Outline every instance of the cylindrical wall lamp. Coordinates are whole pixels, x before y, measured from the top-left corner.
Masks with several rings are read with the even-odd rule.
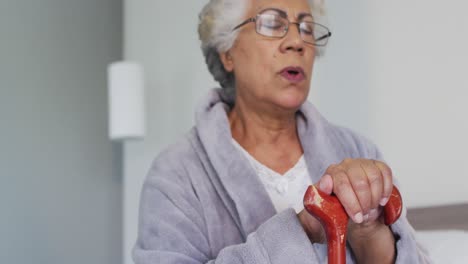
[[[145,135],[145,105],[143,68],[139,64],[131,62],[115,62],[108,66],[108,101],[109,109],[109,138],[113,140],[142,139]]]

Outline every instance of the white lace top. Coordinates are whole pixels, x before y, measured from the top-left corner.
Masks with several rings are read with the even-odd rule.
[[[282,175],[270,169],[258,161],[247,152],[237,141],[233,139],[233,143],[244,155],[249,161],[264,185],[277,212],[280,212],[288,208],[293,208],[298,214],[303,208],[303,198],[306,190],[312,183],[303,155],[300,158],[294,166]]]

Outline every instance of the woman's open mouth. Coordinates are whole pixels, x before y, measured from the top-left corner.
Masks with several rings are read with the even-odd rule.
[[[290,82],[294,83],[298,83],[304,80],[305,79],[305,75],[303,69],[300,67],[285,67],[280,73],[281,76]]]

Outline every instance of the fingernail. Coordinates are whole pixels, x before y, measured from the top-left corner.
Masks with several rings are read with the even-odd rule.
[[[369,216],[369,214],[365,214],[367,215],[364,215],[363,220],[363,222],[368,222]]]
[[[388,200],[388,199],[389,198],[385,197],[381,199],[380,204],[381,206],[385,206],[387,204]]]
[[[376,209],[371,209],[369,215],[369,217],[374,218],[378,216],[378,210]]]
[[[358,213],[354,216],[354,219],[355,223],[359,224],[363,222],[363,214],[360,212]]]

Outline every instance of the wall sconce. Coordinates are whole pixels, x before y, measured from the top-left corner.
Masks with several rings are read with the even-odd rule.
[[[136,63],[122,61],[113,63],[108,66],[108,97],[109,115],[108,119],[109,123],[109,138],[112,140],[142,139],[145,135],[145,106],[144,83],[143,70],[142,66]]]

